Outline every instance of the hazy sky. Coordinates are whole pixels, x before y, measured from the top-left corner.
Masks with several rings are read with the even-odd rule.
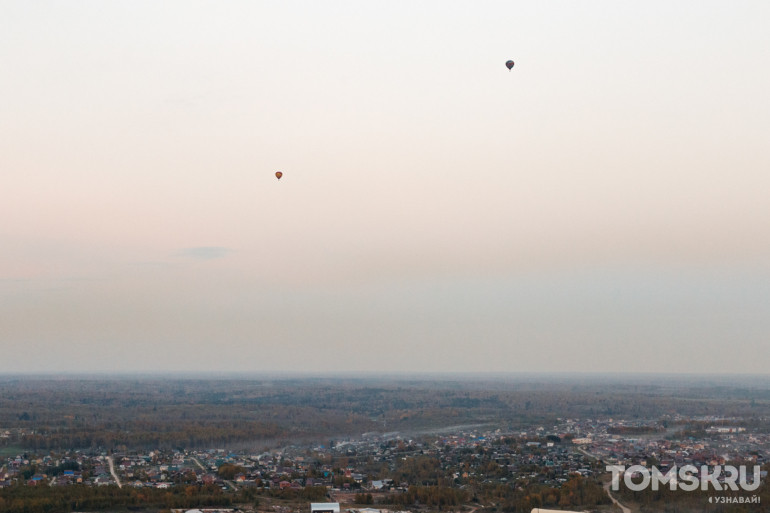
[[[523,371],[768,372],[770,331],[770,2],[760,1],[421,1],[163,1],[4,1],[0,10],[0,372],[265,371]]]

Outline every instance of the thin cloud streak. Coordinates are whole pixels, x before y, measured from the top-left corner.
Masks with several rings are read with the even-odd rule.
[[[195,247],[182,249],[178,254],[182,256],[200,260],[211,260],[224,258],[234,251],[226,247],[208,246],[204,246],[202,247]]]

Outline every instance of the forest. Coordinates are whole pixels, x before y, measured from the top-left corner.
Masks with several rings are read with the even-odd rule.
[[[216,378],[104,377],[0,376],[0,428],[11,433],[0,440],[0,451],[4,445],[31,450],[112,449],[229,447],[324,439],[357,435],[367,432],[416,432],[464,424],[500,425],[510,429],[553,421],[558,417],[582,417],[609,416],[632,419],[685,415],[693,417],[719,414],[725,417],[740,417],[760,431],[770,429],[762,419],[770,415],[770,382],[761,378],[684,378],[652,376],[647,379],[581,375],[570,379],[539,376],[484,378],[461,376],[419,379],[389,378]],[[645,433],[651,428],[639,427],[636,432]],[[703,427],[682,425],[681,430]]]
[[[352,503],[402,510],[446,511],[464,508],[489,513],[525,513],[536,507],[608,511],[611,506],[599,476],[605,468],[600,460],[590,462],[591,477],[571,474],[557,484],[554,473],[541,462],[555,454],[544,448],[549,442],[567,457],[578,455],[572,444],[573,433],[537,437],[544,447],[527,448],[527,441],[501,435],[499,451],[522,456],[523,463],[496,460],[495,451],[478,447],[453,448],[438,435],[468,428],[513,433],[542,425],[551,426],[571,418],[612,418],[625,420],[606,429],[611,437],[651,437],[668,440],[715,438],[714,426],[732,426],[765,436],[770,430],[770,380],[761,377],[593,376],[436,376],[423,378],[385,377],[288,377],[86,376],[0,376],[0,455],[13,457],[75,451],[96,455],[123,454],[136,451],[213,449],[254,451],[308,443],[334,446],[334,441],[356,439],[372,433],[398,433],[399,437],[382,437],[382,447],[396,456],[389,465],[355,449],[321,457],[304,477],[323,477],[322,464],[334,470],[333,487],[351,486]],[[247,505],[250,511],[272,511],[272,506],[288,505],[295,510],[304,503],[329,500],[327,487],[307,485],[283,489],[255,480],[253,484],[234,491],[200,481],[192,472],[171,477],[170,488],[99,486],[30,486],[24,482],[42,471],[31,463],[16,470],[22,479],[0,489],[0,513],[37,513],[83,511],[168,511],[173,508]],[[707,493],[672,493],[667,491],[617,492],[617,499],[637,506],[639,513],[704,511],[725,512],[770,511],[767,483],[755,493],[762,504],[708,504]],[[377,495],[344,476],[343,469],[356,467],[373,478],[387,478],[402,485],[399,490]],[[48,480],[69,470],[91,471],[67,461],[44,469]],[[229,463],[218,467],[218,479],[232,480],[246,469]],[[412,437],[431,440],[419,450],[404,441]],[[467,470],[472,477],[457,478]]]

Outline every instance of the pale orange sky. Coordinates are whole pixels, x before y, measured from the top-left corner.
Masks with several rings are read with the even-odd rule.
[[[0,170],[0,372],[353,370],[370,371],[562,371],[765,372],[764,348],[770,336],[770,105],[770,6],[765,2],[419,2],[36,2],[8,1],[0,5]]]

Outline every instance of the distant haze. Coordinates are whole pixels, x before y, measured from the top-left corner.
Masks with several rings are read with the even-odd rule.
[[[77,372],[571,372],[766,373],[770,327],[770,3],[762,1],[534,2],[399,2],[5,1],[0,7],[0,357],[0,373]]]

